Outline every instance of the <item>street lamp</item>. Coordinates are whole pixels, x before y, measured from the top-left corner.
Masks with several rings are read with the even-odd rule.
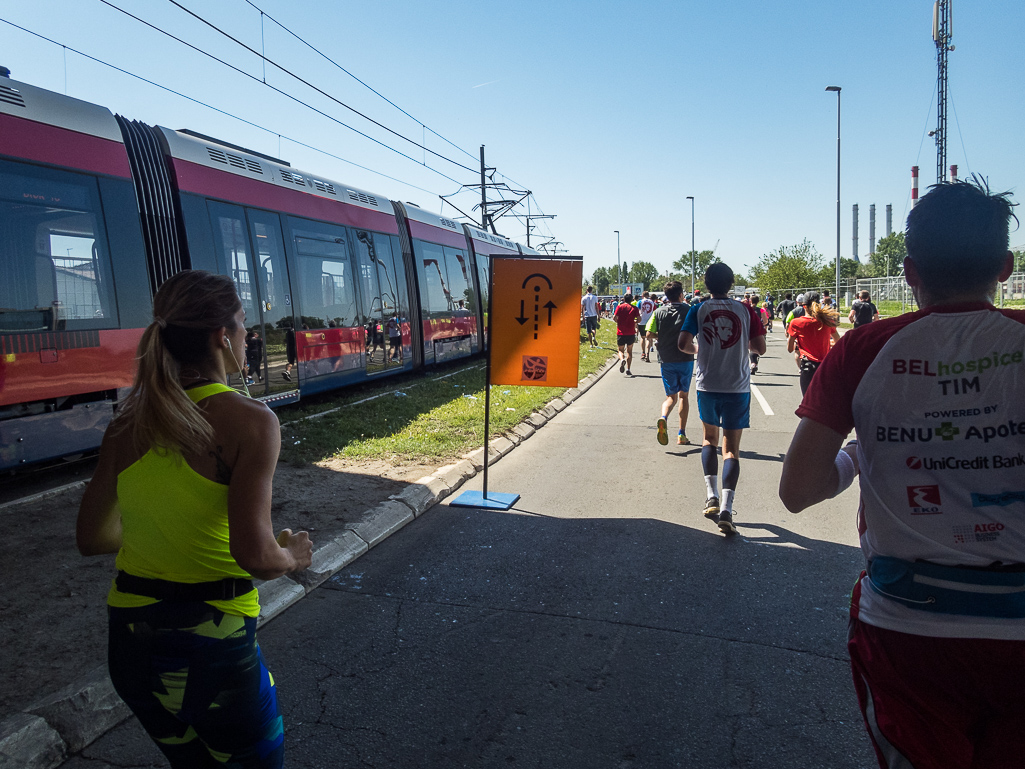
[[[617,235],[617,279],[619,283],[620,293],[622,295],[622,271],[620,257],[620,232],[617,230],[613,232]]]
[[[695,200],[694,196],[687,196],[687,199],[691,200],[692,204],[692,238],[691,261],[691,272],[692,276],[691,287],[691,293],[693,296],[695,289],[695,272],[696,268],[695,263],[695,249],[694,210]]]
[[[825,90],[835,92],[837,96],[837,196],[836,205],[837,223],[836,227],[837,237],[836,261],[835,274],[835,300],[838,310],[839,305],[840,263],[840,222],[841,218],[840,201],[840,106],[841,86],[827,86]]]

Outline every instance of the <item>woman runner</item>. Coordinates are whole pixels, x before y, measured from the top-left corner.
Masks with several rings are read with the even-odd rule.
[[[108,594],[109,638],[108,661],[112,683],[173,767],[282,767],[283,731],[273,682],[254,636],[260,603],[250,578],[270,579],[310,566],[313,547],[306,532],[274,534],[270,513],[272,481],[280,445],[278,419],[265,405],[235,392],[225,384],[230,373],[241,372],[245,347],[244,311],[231,278],[200,271],[184,271],[165,281],[154,298],[154,320],[146,329],[138,347],[138,368],[133,389],[104,436],[99,463],[81,503],[77,525],[77,545],[84,556],[117,552],[117,575]]]
[[[832,344],[840,340],[837,328],[839,317],[836,311],[819,304],[819,293],[810,292],[805,295],[805,314],[792,320],[787,328],[789,352],[795,353],[795,359],[800,370],[800,383],[802,394],[806,393],[814,374],[830,349]]]

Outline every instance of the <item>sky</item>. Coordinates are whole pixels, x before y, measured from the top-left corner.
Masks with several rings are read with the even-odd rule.
[[[480,191],[460,187],[479,183],[480,145],[497,180],[532,193],[529,212],[556,216],[536,222],[531,245],[553,238],[564,253],[583,256],[585,276],[617,262],[617,243],[623,262],[648,261],[664,272],[691,247],[692,195],[695,244],[744,273],[766,253],[808,239],[828,261],[836,257],[837,99],[825,86],[841,85],[840,255],[853,257],[852,204],[860,204],[858,256],[868,259],[870,203],[876,205],[876,239],[886,235],[886,204],[893,205],[893,230],[901,230],[910,206],[911,166],[919,165],[921,195],[936,179],[936,146],[927,133],[936,126],[936,48],[931,36],[932,0],[669,1],[522,0],[518,3],[297,0],[0,0],[0,17],[55,43],[0,22],[0,64],[12,69],[12,78],[105,106],[116,114],[171,128],[187,128],[288,161],[297,169],[452,216],[457,213],[440,195],[475,217]],[[1022,0],[959,0],[954,4],[949,72],[947,163],[986,178],[993,189],[1025,197],[1025,154],[1022,150],[1025,72],[1018,46],[1025,19]],[[508,215],[495,223],[499,233],[526,244],[526,223]],[[203,106],[87,58],[96,58],[210,106]],[[187,12],[192,12],[256,50],[250,53]],[[259,59],[259,52],[325,93],[328,97]],[[1011,246],[1025,244],[1025,230],[1012,231]],[[374,125],[337,102],[342,102],[396,133]]]

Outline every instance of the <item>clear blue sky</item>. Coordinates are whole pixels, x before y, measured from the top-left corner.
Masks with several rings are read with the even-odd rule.
[[[543,212],[558,217],[539,226],[584,258],[585,274],[615,263],[618,228],[624,261],[647,260],[664,270],[691,246],[690,194],[696,197],[696,243],[743,272],[767,251],[808,238],[827,259],[836,253],[836,98],[825,86],[842,85],[841,255],[852,256],[852,203],[860,204],[859,254],[869,252],[869,204],[877,205],[877,238],[885,235],[885,205],[893,204],[894,229],[901,229],[910,205],[910,166],[919,164],[922,193],[935,179],[936,149],[926,132],[935,127],[936,59],[931,33],[932,0],[889,0],[708,3],[703,1],[593,3],[580,0],[524,0],[518,3],[290,0],[178,1],[260,51],[262,9],[455,145],[454,149],[265,19],[266,54],[339,99],[438,152],[477,169],[479,145],[512,186],[531,189]],[[98,103],[132,118],[176,128],[185,127],[285,159],[294,167],[438,211],[441,195],[478,181],[476,174],[427,156],[450,180],[361,137],[94,0],[40,0],[0,3],[0,17],[271,129],[257,130],[0,23],[0,62],[12,69],[13,78]],[[953,7],[953,51],[949,56],[948,164],[985,176],[993,188],[1021,193],[1025,179],[1023,72],[1019,50],[1025,7],[1021,0],[958,0]],[[166,0],[110,0],[124,9],[263,79],[262,63]],[[424,152],[388,134],[268,66],[266,80],[423,162]],[[498,222],[499,232],[525,243],[524,224],[509,217]],[[302,147],[278,133],[367,167],[390,179]],[[468,192],[457,200],[464,211],[477,200]],[[1025,243],[1022,230],[1012,234],[1012,246]]]

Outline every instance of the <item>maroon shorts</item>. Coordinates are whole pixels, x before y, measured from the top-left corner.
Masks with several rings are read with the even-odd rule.
[[[882,769],[992,769],[1025,765],[1025,641],[925,637],[892,631],[860,622],[855,615],[861,587],[860,579],[852,597],[852,611],[848,644],[854,681],[864,719]]]

